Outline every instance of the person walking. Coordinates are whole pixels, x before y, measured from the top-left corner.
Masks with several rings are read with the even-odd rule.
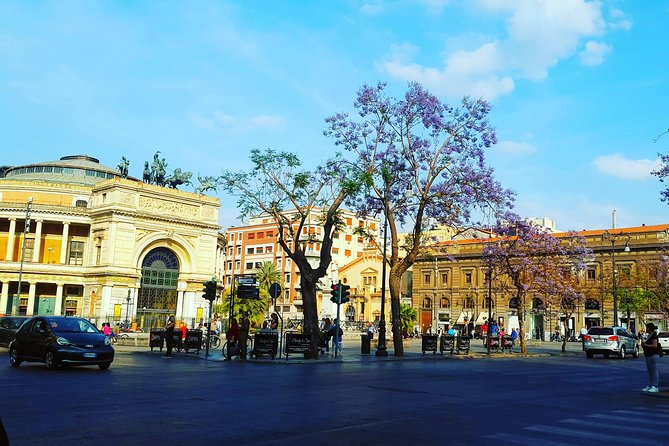
[[[369,337],[370,341],[373,340],[374,335],[376,332],[376,328],[373,322],[370,322],[367,328],[367,333]]]
[[[659,343],[657,332],[657,328],[652,322],[645,325],[649,336],[642,344],[645,358],[648,376],[648,385],[641,391],[651,393],[659,393],[659,377],[658,362],[661,352],[661,347]]]
[[[236,318],[232,318],[230,321],[230,325],[226,333],[226,338],[228,345],[228,355],[225,359],[226,361],[231,360],[232,356],[236,355],[238,353],[239,349],[240,329]]]
[[[585,351],[585,335],[587,334],[588,330],[585,326],[583,326],[580,331],[580,337],[582,345],[582,351]]]
[[[323,340],[325,348],[325,352],[321,351],[321,353],[329,353],[329,346],[332,335],[332,334],[331,330],[332,326],[330,318],[326,317],[323,326],[322,330]]]
[[[246,360],[247,354],[248,354],[247,349],[247,343],[249,334],[250,326],[249,313],[244,311],[242,318],[240,326],[240,360]]]
[[[166,353],[162,358],[172,358],[173,341],[175,325],[175,320],[173,316],[169,316],[164,332],[166,345]]]

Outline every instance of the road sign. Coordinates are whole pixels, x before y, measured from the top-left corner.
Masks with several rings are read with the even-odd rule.
[[[256,277],[254,276],[241,276],[237,278],[237,281],[238,285],[242,285],[257,286],[256,283]]]
[[[281,294],[281,286],[277,283],[272,283],[269,288],[269,293],[272,298],[277,299]]]

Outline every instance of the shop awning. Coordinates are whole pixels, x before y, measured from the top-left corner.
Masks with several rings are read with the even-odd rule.
[[[456,324],[465,324],[465,319],[470,322],[473,318],[473,311],[462,311],[459,316],[456,322]]]
[[[488,312],[486,311],[481,311],[479,313],[475,323],[477,326],[485,324],[488,319]],[[494,320],[495,316],[494,312],[491,315],[491,319]]]

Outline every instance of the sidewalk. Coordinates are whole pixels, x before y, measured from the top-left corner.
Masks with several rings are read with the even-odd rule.
[[[506,359],[529,357],[564,356],[574,356],[583,355],[580,343],[568,342],[566,346],[566,352],[561,352],[562,343],[553,342],[538,342],[527,346],[527,354],[522,356],[518,345],[513,352],[495,353],[488,355],[480,340],[472,340],[471,349],[468,354],[444,354],[428,352],[421,353],[421,339],[412,339],[405,341],[404,350],[404,357],[394,356],[392,340],[387,342],[388,357],[377,357],[375,348],[371,348],[371,354],[367,355],[361,354],[361,342],[359,338],[345,337],[343,344],[342,354],[335,357],[333,353],[320,355],[319,360],[305,360],[302,355],[292,354],[286,359],[285,355],[278,356],[273,360],[269,357],[265,356],[258,358],[248,359],[247,362],[256,363],[295,364],[333,362],[359,362],[405,360],[438,359],[450,358],[455,359],[479,359],[483,358]],[[224,361],[221,348],[214,350],[210,350],[209,355],[205,357],[205,351],[173,352],[173,359],[179,360],[200,359],[211,361]],[[146,346],[121,345],[115,343],[114,348],[117,354],[141,354],[161,356],[165,353],[157,348],[150,350],[147,339]]]

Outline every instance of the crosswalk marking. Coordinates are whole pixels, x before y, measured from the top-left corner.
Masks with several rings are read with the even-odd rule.
[[[590,440],[595,436],[598,441],[613,444],[634,444],[639,442],[641,438],[655,438],[658,431],[658,426],[663,425],[669,418],[669,407],[663,408],[634,407],[629,409],[619,409],[604,413],[597,413],[585,415],[581,418],[568,418],[557,420],[552,424],[536,424],[522,427],[512,433],[506,432],[497,432],[483,436],[483,438],[505,441],[511,444],[553,446],[562,446],[570,444],[581,444],[585,440]]]
[[[589,420],[585,422],[581,419],[567,419],[559,421],[562,423],[571,424],[575,424],[581,426],[591,428],[610,429],[612,423],[598,423],[590,421]],[[620,426],[627,432],[633,432],[647,434],[657,434],[657,428],[651,428],[636,426],[631,424],[631,420],[623,426]],[[599,439],[599,434],[597,434],[597,435]]]
[[[593,418],[602,419],[610,421],[631,422],[633,421],[636,424],[650,424],[655,425],[659,422],[664,422],[657,420],[654,416],[652,420],[644,414],[640,414],[634,413],[631,415],[624,416],[620,416],[601,414],[596,414],[588,415],[589,418]]]
[[[525,427],[523,429],[532,431],[552,434],[567,435],[574,437],[588,439],[592,440],[595,435],[591,430],[586,431],[561,427],[545,425],[535,425],[531,426]],[[596,438],[599,442],[603,441],[620,442],[624,438],[619,435],[609,435],[599,432],[596,433]],[[630,442],[635,437],[629,437]]]
[[[516,434],[499,433],[501,434],[489,435],[484,437],[492,440],[506,442],[514,444],[528,445],[531,444],[533,445],[540,444],[543,446],[573,446],[573,443],[566,443],[543,439],[544,438],[533,437],[525,435],[523,436],[519,436]]]

